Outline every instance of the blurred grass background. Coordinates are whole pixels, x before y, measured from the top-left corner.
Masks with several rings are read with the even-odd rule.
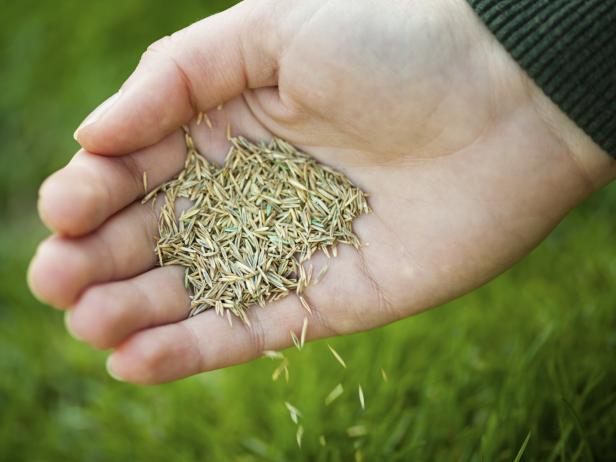
[[[246,461],[451,460],[488,461],[513,460],[530,433],[522,460],[616,460],[616,185],[612,185],[575,210],[535,252],[507,273],[481,289],[441,308],[376,331],[331,341],[350,366],[344,371],[331,357],[324,341],[309,345],[302,353],[290,352],[290,383],[270,381],[276,362],[263,360],[157,387],[140,387],[114,382],[104,373],[104,353],[95,352],[66,335],[60,314],[33,300],[25,284],[25,269],[38,240],[47,234],[35,216],[36,189],[45,176],[63,165],[78,147],[70,135],[87,112],[119,87],[149,42],[229,5],[228,1],[184,0],[180,2],[133,0],[119,2],[37,1],[3,2],[0,20],[0,290],[0,461]],[[301,451],[295,443],[295,427],[282,403],[286,400],[303,410],[305,433]],[[324,397],[341,381],[346,391],[331,407],[323,406]],[[346,428],[364,424],[368,433],[362,438],[349,438]],[[357,399],[357,384],[364,386],[367,409],[362,413]],[[379,368],[385,368],[390,379],[384,383]],[[318,443],[323,434],[327,445]]]

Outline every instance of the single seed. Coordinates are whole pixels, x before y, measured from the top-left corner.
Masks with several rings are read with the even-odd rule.
[[[212,129],[213,127],[213,125],[207,113],[204,113],[203,117],[204,117],[205,122],[209,129]]]
[[[327,406],[329,405],[334,401],[341,396],[344,390],[342,384],[338,384],[328,395],[325,399],[325,405]]]
[[[291,420],[296,424],[298,424],[299,418],[303,417],[302,416],[302,413],[294,406],[288,402],[285,401],[284,404],[285,406],[288,410],[290,414]]]
[[[355,425],[348,428],[347,429],[347,435],[352,438],[356,438],[364,436],[367,434],[367,430],[365,426],[363,425]]]
[[[286,380],[287,382],[288,380],[288,368],[287,370],[288,360],[284,358],[281,363],[274,371],[272,375],[272,379],[273,381],[277,381],[281,374],[284,372]]]
[[[290,330],[290,335],[293,343],[298,350],[301,350],[302,346],[295,332],[291,331]]]
[[[343,368],[346,368],[347,366],[345,362],[335,349],[330,345],[328,343],[328,347],[334,357],[340,364]]]
[[[362,384],[358,385],[358,395],[360,403],[362,410],[365,410],[365,402],[363,389],[362,389],[361,385]]]
[[[329,268],[329,262],[327,262],[327,264],[321,268],[322,269],[318,272],[314,283],[316,284],[321,281],[321,280],[327,272]]]
[[[384,369],[382,367],[380,370],[382,378],[384,382],[388,382],[388,377]]]
[[[284,354],[280,352],[271,350],[267,350],[263,351],[263,356],[270,359],[284,359]]]
[[[299,298],[300,301],[305,310],[310,314],[312,314],[312,310],[311,308],[303,296],[300,295]]]
[[[307,331],[308,324],[308,320],[307,317],[304,317],[300,338],[300,349],[302,349],[305,343]]]
[[[301,448],[303,435],[304,433],[304,429],[302,425],[299,425],[296,432],[296,441],[299,448]]]

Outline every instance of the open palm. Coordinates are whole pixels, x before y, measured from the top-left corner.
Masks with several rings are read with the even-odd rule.
[[[188,122],[199,150],[214,162],[222,163],[228,148],[227,129],[254,140],[283,137],[323,162],[342,171],[369,194],[373,213],[359,218],[353,225],[364,246],[358,250],[342,245],[322,281],[305,292],[314,311],[309,318],[308,338],[355,332],[388,323],[452,299],[486,282],[531,250],[573,206],[593,189],[588,163],[577,157],[566,137],[559,136],[558,124],[568,124],[545,100],[475,18],[464,2],[451,0],[403,2],[348,1],[245,1],[232,9],[202,21],[151,46],[119,94],[78,130],[77,137],[84,149],[42,185],[39,207],[44,222],[57,233],[40,245],[29,272],[33,292],[52,305],[69,309],[67,323],[74,335],[99,348],[115,348],[109,368],[122,379],[142,383],[162,382],[252,359],[266,349],[281,349],[291,344],[289,330],[299,331],[306,312],[295,295],[250,312],[251,328],[236,322],[232,327],[211,311],[186,320],[190,302],[183,285],[182,267],[157,268],[152,239],[156,234],[156,217],[149,206],[141,205],[143,172],[147,172],[149,189],[174,176],[182,167],[186,152],[180,126]],[[205,111],[212,125],[196,122],[195,114]],[[313,265],[322,266],[327,258],[317,255]]]

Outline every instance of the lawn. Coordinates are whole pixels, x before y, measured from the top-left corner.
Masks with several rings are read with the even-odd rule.
[[[25,270],[36,243],[46,232],[35,216],[36,188],[44,177],[67,161],[78,147],[70,135],[88,110],[118,88],[149,42],[227,6],[228,2],[185,1],[180,4],[160,1],[84,2],[14,1],[3,6],[0,21],[0,143],[0,402],[0,461],[276,461],[299,460],[322,461],[376,460],[411,461],[513,461],[520,452],[522,461],[616,460],[616,184],[599,193],[575,210],[533,254],[486,286],[438,309],[368,333],[309,344],[303,351],[288,351],[290,382],[270,378],[278,362],[269,358],[156,387],[142,387],[115,382],[104,371],[105,352],[96,352],[70,338],[64,329],[61,314],[34,301],[25,284]],[[283,402],[287,401],[301,410],[304,432],[301,449],[296,443],[296,427]],[[324,399],[339,382],[345,392],[327,407]],[[344,370],[328,351],[330,343],[349,365]],[[361,409],[357,391],[361,383],[367,409]]]

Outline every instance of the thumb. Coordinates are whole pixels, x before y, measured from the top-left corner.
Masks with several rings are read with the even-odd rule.
[[[273,26],[270,15],[260,13],[259,1],[241,3],[228,10],[207,18],[150,45],[142,57],[136,69],[119,91],[103,103],[87,117],[76,131],[74,137],[87,150],[94,153],[112,155],[125,154],[155,143],[192,118],[196,112],[209,110],[241,93],[244,89],[276,85],[276,74],[277,48],[273,42],[276,35],[269,33]]]

